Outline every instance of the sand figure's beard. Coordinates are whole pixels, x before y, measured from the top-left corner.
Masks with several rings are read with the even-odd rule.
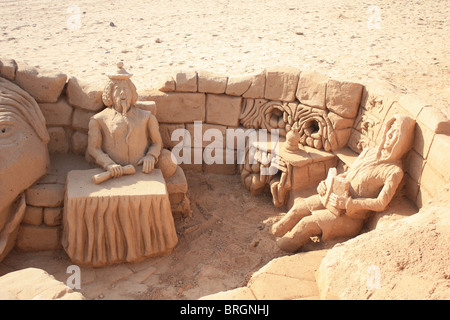
[[[116,105],[116,110],[124,115],[127,113],[131,106],[129,99],[117,97],[115,105]]]

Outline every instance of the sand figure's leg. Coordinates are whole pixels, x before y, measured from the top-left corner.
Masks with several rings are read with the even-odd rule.
[[[282,237],[277,240],[277,244],[282,250],[290,252],[294,252],[298,250],[309,241],[311,236],[317,236],[321,234],[321,229],[315,220],[314,216],[310,215],[300,220],[291,231],[288,232]]]
[[[282,219],[273,225],[271,230],[273,235],[280,237],[284,235],[289,231],[293,229],[298,222],[303,218],[311,214],[311,213],[307,206],[306,202],[302,199],[300,202],[296,202],[293,206],[286,214]]]

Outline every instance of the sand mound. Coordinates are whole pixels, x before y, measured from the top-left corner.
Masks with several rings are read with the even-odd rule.
[[[329,251],[323,260],[317,274],[317,279],[322,297],[346,299],[448,299],[450,295],[450,267],[449,263],[450,251],[448,244],[450,240],[449,191],[448,187],[442,195],[420,210],[417,214],[397,221],[386,226],[361,235],[344,243],[337,245]]]

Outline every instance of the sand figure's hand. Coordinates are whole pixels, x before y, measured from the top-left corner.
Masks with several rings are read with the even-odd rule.
[[[123,167],[121,165],[115,164],[110,164],[112,165],[108,165],[106,169],[110,172],[113,178],[117,178],[122,176],[124,172],[123,171]]]
[[[318,186],[317,188],[317,192],[318,192],[320,196],[324,196],[327,191],[327,187],[325,183],[325,181],[321,181]]]
[[[142,173],[149,173],[153,170],[156,163],[156,159],[152,156],[145,156],[138,161],[138,165],[142,165],[143,167],[142,171],[144,172]]]
[[[330,196],[329,201],[330,205],[331,205],[337,209],[344,209],[346,208],[346,204],[348,197],[343,196],[339,196],[334,193],[331,193]]]

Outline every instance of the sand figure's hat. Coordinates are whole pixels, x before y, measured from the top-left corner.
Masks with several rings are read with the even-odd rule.
[[[115,73],[110,73],[106,75],[111,79],[121,80],[122,79],[129,79],[134,74],[129,73],[123,68],[124,64],[121,60],[120,62],[117,63],[117,67],[118,67]]]

